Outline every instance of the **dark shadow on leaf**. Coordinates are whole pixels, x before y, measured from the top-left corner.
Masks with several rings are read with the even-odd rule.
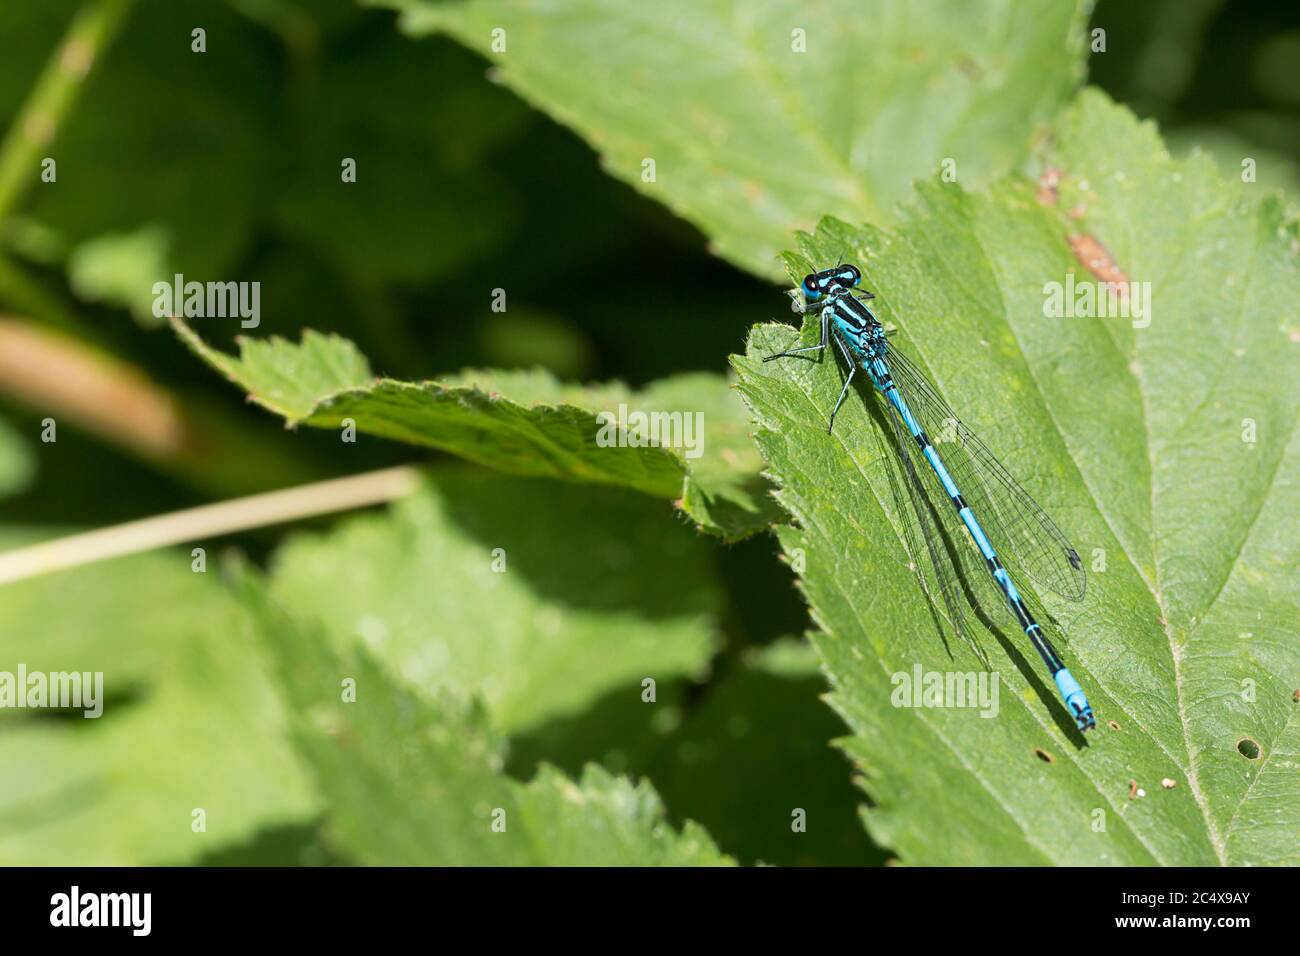
[[[210,851],[199,858],[194,865],[213,867],[283,866],[341,866],[352,865],[345,857],[327,845],[321,838],[318,823],[289,824],[261,829],[244,842]]]
[[[521,576],[533,591],[546,600],[579,608],[634,614],[655,620],[708,612],[714,602],[709,549],[700,533],[675,520],[664,502],[627,490],[541,479],[527,479],[459,469],[438,471],[431,479],[444,499],[446,517],[483,546],[485,555],[503,548],[508,574]]]
[[[689,703],[691,688],[683,682],[659,685],[656,703],[643,703],[637,686],[610,693],[578,717],[554,722],[512,741],[508,772],[529,779],[540,761],[554,763],[574,775],[591,759],[613,771],[650,779],[662,797],[675,826],[690,818],[705,826],[721,848],[744,863],[764,862],[781,865],[880,865],[886,854],[869,841],[857,814],[865,798],[851,781],[853,768],[830,742],[847,732],[844,725],[821,699],[827,688],[820,676],[784,676],[742,665]],[[808,822],[805,833],[792,829],[793,811],[804,810]]]

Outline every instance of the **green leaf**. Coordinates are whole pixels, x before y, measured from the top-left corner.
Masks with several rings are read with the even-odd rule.
[[[1085,742],[1073,728],[1036,657],[1010,626],[993,636],[976,624],[1002,683],[997,719],[981,719],[976,710],[890,706],[897,674],[983,671],[976,656],[959,641],[946,650],[904,551],[887,478],[895,450],[863,400],[849,401],[828,437],[825,423],[841,383],[834,360],[758,362],[795,339],[793,329],[772,325],[755,328],[747,357],[736,360],[743,393],[761,424],[759,442],[797,526],[780,529],[784,549],[807,563],[801,579],[820,630],[813,638],[834,688],[832,702],[855,732],[843,746],[863,766],[874,807],[864,815],[869,832],[908,863],[1231,864],[1300,862],[1300,798],[1294,785],[1300,730],[1293,693],[1300,680],[1294,624],[1300,614],[1300,485],[1291,478],[1300,465],[1297,235],[1276,201],[1219,175],[1206,158],[1172,161],[1153,128],[1093,92],[1065,113],[1043,163],[1061,177],[1055,191],[1012,180],[980,197],[955,188],[924,187],[901,226],[889,232],[828,221],[788,261],[793,271],[832,260],[847,243],[883,320],[900,328],[893,345],[925,365],[938,388],[1066,531],[1091,570],[1086,600],[1080,605],[1040,595],[1064,637],[1060,649],[1096,709],[1100,727]],[[1121,276],[1152,285],[1145,318],[1045,318],[1047,283]]]
[[[7,865],[109,865],[180,864],[249,840],[263,829],[311,821],[319,809],[286,737],[284,717],[258,661],[244,612],[208,575],[192,572],[189,554],[170,552],[128,558],[7,585],[0,590],[0,669],[9,672],[103,672],[103,716],[87,720],[80,710],[0,709],[0,760],[6,783],[0,792],[0,861]],[[206,832],[194,831],[193,810],[205,811]],[[8,533],[5,546],[21,543]]]
[[[148,225],[128,234],[107,234],[85,241],[73,250],[67,264],[70,286],[82,301],[100,302],[127,309],[138,322],[147,325],[161,325],[162,321],[153,314],[154,283],[172,274],[168,262],[168,237],[165,231],[155,225]]]
[[[564,385],[542,370],[508,372],[472,370],[440,382],[415,383],[373,378],[367,361],[349,340],[307,331],[298,346],[274,337],[264,341],[241,338],[238,359],[209,347],[181,321],[173,320],[174,327],[195,352],[250,394],[250,398],[294,424],[337,429],[351,418],[358,431],[438,449],[507,473],[625,487],[657,497],[673,499],[706,530],[737,539],[767,526],[777,513],[759,472],[760,461],[749,439],[745,410],[724,378],[703,372],[665,379],[637,393],[618,383],[590,386]],[[665,444],[655,444],[650,420],[638,422],[636,414],[668,413]]]
[[[674,820],[689,817],[704,826],[722,849],[742,862],[781,865],[861,865],[882,863],[885,855],[870,843],[858,820],[859,795],[851,782],[851,765],[830,744],[846,727],[820,700],[827,688],[812,647],[802,640],[783,639],[771,645],[750,649],[706,686],[659,682],[653,705],[621,692],[609,695],[573,718],[551,722],[536,732],[511,738],[509,770],[519,776],[546,761],[575,772],[594,758],[611,770],[650,778]]]
[[[622,489],[600,489],[489,474],[442,471],[418,493],[394,505],[390,514],[353,519],[326,536],[295,537],[275,555],[273,595],[299,619],[316,621],[335,647],[345,649],[361,641],[376,660],[419,694],[448,689],[481,697],[496,729],[512,734],[547,720],[580,712],[599,696],[616,690],[639,703],[643,678],[702,677],[713,651],[715,618],[719,600],[708,542],[641,496]]]
[[[7,422],[0,418],[0,498],[19,492],[29,485],[36,469],[33,453],[26,440]]]
[[[261,585],[245,573],[239,589],[261,623],[263,637],[277,663],[300,750],[313,771],[330,810],[326,831],[331,842],[359,863],[376,865],[719,865],[729,863],[699,826],[688,823],[679,834],[664,822],[662,806],[649,784],[617,779],[593,764],[577,783],[547,767],[525,785],[502,774],[503,743],[479,707],[462,703],[448,693],[418,695],[398,685],[367,652],[341,657],[317,629],[302,626],[279,611]],[[344,702],[341,687],[346,679],[355,680],[356,700]]]
[[[913,178],[937,177],[944,159],[956,159],[962,182],[982,181],[1020,161],[1029,133],[1065,103],[1083,75],[1083,27],[1090,4],[1040,0],[999,6],[906,0],[861,4],[838,2],[793,9],[788,3],[715,0],[644,7],[607,0],[524,5],[494,0],[449,4],[424,0],[369,0],[402,11],[402,27],[413,36],[443,30],[492,59],[501,81],[594,144],[610,173],[668,206],[704,231],[720,254],[755,273],[770,274],[792,228],[811,226],[827,210],[849,219],[879,221],[904,196]]]
[[[290,428],[309,418],[316,404],[324,397],[365,386],[374,381],[368,360],[351,341],[336,335],[304,330],[300,344],[294,345],[277,336],[262,340],[240,337],[240,357],[235,358],[206,345],[193,330],[179,319],[172,318],[173,328],[196,353],[238,386],[248,391],[250,400],[285,418]]]

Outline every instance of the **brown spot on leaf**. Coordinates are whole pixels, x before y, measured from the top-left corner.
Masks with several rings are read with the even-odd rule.
[[[955,60],[956,67],[969,79],[973,81],[978,81],[981,77],[983,72],[976,60],[968,56],[960,55]]]
[[[1127,283],[1129,279],[1103,244],[1092,236],[1084,234],[1073,234],[1068,237],[1068,241],[1078,260],[1093,276],[1104,282]]]
[[[1058,189],[1062,174],[1059,169],[1052,167],[1047,167],[1039,177],[1039,186],[1036,196],[1041,205],[1054,206],[1058,200]]]

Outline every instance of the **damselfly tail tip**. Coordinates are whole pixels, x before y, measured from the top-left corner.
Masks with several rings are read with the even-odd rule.
[[[1068,709],[1076,720],[1079,731],[1085,731],[1095,728],[1096,724],[1092,709],[1082,689],[1067,668],[1062,667],[1054,674],[1054,681]]]

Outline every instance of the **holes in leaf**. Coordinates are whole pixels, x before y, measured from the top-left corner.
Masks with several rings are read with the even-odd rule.
[[[1244,737],[1237,742],[1237,750],[1241,755],[1250,760],[1258,759],[1261,753],[1261,750],[1257,742],[1250,738]]]
[[[1045,762],[1050,764],[1055,762],[1055,758],[1052,754],[1041,748],[1035,748],[1034,752],[1037,757]]]
[[[1113,731],[1119,732],[1121,729],[1120,725],[1114,720],[1110,720],[1108,723],[1109,728]]]

